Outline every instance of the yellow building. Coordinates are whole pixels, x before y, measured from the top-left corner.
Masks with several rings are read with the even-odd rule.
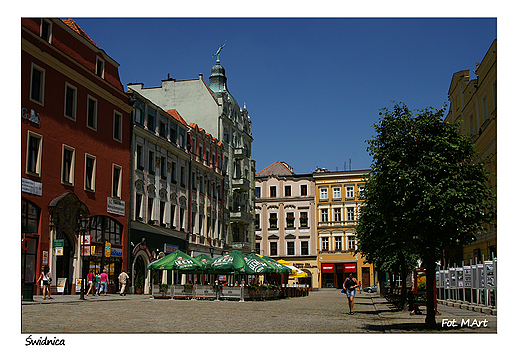
[[[354,254],[357,247],[357,240],[355,228],[359,215],[359,211],[363,200],[364,178],[369,174],[370,170],[330,172],[326,170],[318,169],[313,173],[316,187],[316,215],[317,219],[319,288],[342,288],[342,284],[350,272],[354,272],[355,276],[364,287],[374,285],[375,281],[374,269],[372,264],[365,263],[365,258],[358,254]]]
[[[485,168],[494,174],[489,181],[496,195],[497,149],[497,117],[496,113],[497,91],[497,69],[496,65],[497,55],[497,43],[496,38],[481,62],[477,63],[474,72],[476,78],[470,80],[469,69],[454,73],[449,90],[450,109],[445,121],[452,123],[460,123],[460,133],[471,135],[478,153],[476,161],[486,160]],[[486,232],[477,235],[477,241],[462,249],[462,259],[466,264],[471,260],[489,260],[493,254],[496,258],[497,252],[497,235],[495,226],[486,225]]]

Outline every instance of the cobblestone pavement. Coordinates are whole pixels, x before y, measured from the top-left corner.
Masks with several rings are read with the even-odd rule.
[[[412,315],[408,312],[397,311],[384,299],[375,294],[362,293],[356,294],[354,311],[355,315],[348,315],[348,299],[338,290],[319,290],[310,292],[308,297],[287,298],[281,300],[237,302],[239,301],[183,300],[152,299],[144,295],[130,295],[122,297],[116,294],[100,297],[89,297],[85,300],[79,300],[77,296],[56,296],[51,300],[43,300],[35,297],[33,302],[22,302],[21,333],[282,333],[384,333],[422,332],[425,315]],[[433,332],[456,332],[497,333],[496,316],[440,305],[437,321],[439,329]],[[462,322],[466,326],[475,322],[481,322],[480,327],[460,327]],[[447,320],[458,325],[447,328]],[[445,326],[440,325],[445,318]]]

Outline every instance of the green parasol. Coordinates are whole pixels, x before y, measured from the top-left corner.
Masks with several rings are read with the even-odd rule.
[[[153,262],[148,265],[146,269],[159,270],[175,270],[183,272],[194,272],[199,271],[203,268],[203,264],[199,260],[195,259],[190,256],[179,250],[176,251],[168,255],[163,258]]]
[[[203,265],[202,271],[203,269],[203,271],[208,268],[208,267],[215,259],[205,254],[201,254],[196,257],[195,258],[195,259],[200,261]]]
[[[245,268],[245,261],[244,259],[245,255],[241,252],[237,250],[234,250],[220,257],[214,259],[206,268],[208,271],[216,273],[245,273],[244,266]]]
[[[279,273],[292,273],[292,269],[272,259],[267,256],[263,256],[257,255],[259,256],[265,261],[267,262],[277,269],[276,272]]]
[[[267,261],[266,261],[261,257],[254,253],[249,254],[244,257],[246,262],[245,273],[249,274],[275,273],[278,272],[278,268],[274,265]]]

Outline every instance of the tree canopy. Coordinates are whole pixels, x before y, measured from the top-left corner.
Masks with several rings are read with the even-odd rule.
[[[470,137],[459,133],[456,126],[443,121],[444,109],[427,108],[413,113],[403,103],[398,103],[390,110],[384,109],[380,112],[381,120],[373,126],[377,135],[369,141],[367,150],[374,160],[365,187],[365,202],[361,210],[357,230],[359,241],[359,252],[375,263],[390,266],[397,252],[403,252],[408,259],[421,258],[426,267],[435,267],[435,261],[441,258],[442,250],[469,244],[482,229],[483,225],[493,219],[494,201],[491,188],[487,183],[490,174],[483,167],[483,162],[474,162],[475,150]]]

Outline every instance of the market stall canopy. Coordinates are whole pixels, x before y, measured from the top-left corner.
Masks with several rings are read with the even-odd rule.
[[[281,259],[276,262],[278,262],[283,265],[291,269],[292,271],[292,272],[291,276],[297,278],[303,278],[307,277],[307,273],[301,270],[294,266],[293,266],[288,262],[285,260]]]
[[[203,268],[203,264],[198,260],[191,257],[180,250],[176,250],[176,251],[158,260],[151,263],[147,266],[147,269],[160,270],[173,270],[190,272],[201,271]]]

